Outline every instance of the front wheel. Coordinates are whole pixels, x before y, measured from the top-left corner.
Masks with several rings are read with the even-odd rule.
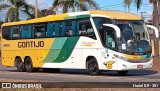
[[[127,75],[128,71],[117,71],[119,75],[123,76]]]
[[[91,75],[99,75],[100,73],[100,72],[97,61],[95,58],[91,58],[91,59],[87,61],[87,69]]]

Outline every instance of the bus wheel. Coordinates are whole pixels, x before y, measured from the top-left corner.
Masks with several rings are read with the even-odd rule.
[[[32,72],[33,70],[33,66],[32,61],[30,57],[27,57],[25,60],[25,70],[28,72]]]
[[[16,62],[17,71],[22,72],[24,71],[24,65],[21,59],[22,58],[18,58],[17,57]]]
[[[128,71],[117,71],[119,75],[123,76],[127,75]]]
[[[87,68],[90,74],[93,75],[99,75],[100,73],[100,72],[97,61],[95,58],[90,58],[87,62]]]

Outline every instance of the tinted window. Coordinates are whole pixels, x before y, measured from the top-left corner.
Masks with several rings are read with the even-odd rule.
[[[47,37],[52,37],[56,36],[56,23],[48,23],[47,26],[47,35],[46,33]]]
[[[112,43],[110,42],[115,39],[111,39],[113,38],[114,34],[110,32],[114,31],[111,29],[111,28],[103,26],[103,24],[111,24],[112,23],[110,19],[101,17],[93,17],[94,22],[99,33],[101,41],[104,46],[104,47],[108,47],[112,48],[112,44],[113,44],[113,48],[114,47],[114,43]]]
[[[95,35],[92,25],[89,18],[82,19],[82,18],[78,20],[71,19],[71,20],[60,21],[52,22],[43,23],[33,24],[24,25],[14,26],[6,29],[11,31],[9,31],[9,34],[4,32],[3,31],[4,35],[4,36],[9,37],[11,39],[24,39],[37,38],[41,38],[58,37],[63,37],[80,36],[85,36],[96,39]]]
[[[92,25],[89,19],[80,19],[82,20],[78,20],[78,27],[79,27],[78,31],[78,35],[83,36],[87,36],[93,38],[95,38],[95,33],[93,29]]]
[[[10,34],[11,34],[10,27],[3,27],[2,30],[2,37],[5,39],[11,39]]]
[[[94,17],[93,19],[97,29],[100,30],[104,29],[103,28],[103,24],[111,24],[112,23],[110,19],[101,17]]]
[[[106,47],[114,49],[116,48],[116,44],[115,35],[115,31],[114,30],[110,28],[111,29],[108,28],[106,32],[107,33],[106,36]]]
[[[19,27],[11,27],[11,39],[19,39],[20,37],[20,31]]]
[[[35,38],[44,38],[45,36],[45,30],[46,32],[45,24],[35,24],[37,25],[33,25],[34,35]]]
[[[28,38],[32,38],[31,33],[32,35],[31,30],[31,25],[25,25],[21,26],[21,38],[24,39]]]
[[[64,36],[72,36],[73,34],[72,30],[73,32],[72,27],[72,21],[65,21],[65,26],[62,26],[66,28],[62,31],[66,31],[65,32]]]

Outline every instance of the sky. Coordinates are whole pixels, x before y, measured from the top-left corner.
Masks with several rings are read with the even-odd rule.
[[[125,5],[123,1],[124,0],[95,0],[100,6],[101,7],[103,8],[101,9],[113,10],[117,10],[126,11],[129,9],[126,7],[124,7]],[[142,5],[141,3],[140,11],[139,9],[137,13],[137,9],[134,2],[131,4],[130,11],[131,13],[135,13],[140,15],[140,12],[147,12],[143,14],[145,15],[143,16],[147,17],[151,17],[153,8],[152,4],[149,3],[149,0],[143,0]]]
[[[97,2],[100,8],[106,10],[117,10],[126,11],[128,10],[127,7],[125,7],[123,0],[95,0],[93,1]],[[140,12],[147,12],[145,13],[144,14],[145,18],[148,19],[151,17],[152,13],[153,6],[150,4],[149,5],[149,0],[143,0],[142,4],[139,11],[138,12],[137,11],[137,9],[133,1],[132,5],[131,3],[131,7],[130,9],[131,13],[135,13],[140,15],[140,13],[137,13]],[[53,0],[38,0],[38,3],[39,9],[46,9],[52,6]],[[0,12],[1,17],[0,18],[2,20],[4,20],[5,12],[5,11],[1,11],[3,12]],[[35,5],[35,0],[25,0],[30,4]],[[23,15],[19,16],[22,18],[20,19],[25,19],[25,16]],[[61,10],[59,9],[58,11],[60,12]]]

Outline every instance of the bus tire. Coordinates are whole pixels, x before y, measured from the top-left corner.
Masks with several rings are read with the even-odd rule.
[[[93,56],[92,58],[90,58],[87,62],[87,70],[88,70],[90,75],[92,75],[96,76],[100,74],[100,72],[97,61]]]
[[[30,57],[26,57],[28,58],[25,58],[25,68],[26,72],[33,72],[34,71],[32,61]]]
[[[24,72],[24,65],[21,58],[20,57],[16,58],[16,59],[15,63],[16,61],[16,65],[15,65],[17,69],[17,71],[22,72]]]
[[[124,76],[127,75],[128,71],[126,70],[124,71],[117,71],[117,72],[120,76]]]

